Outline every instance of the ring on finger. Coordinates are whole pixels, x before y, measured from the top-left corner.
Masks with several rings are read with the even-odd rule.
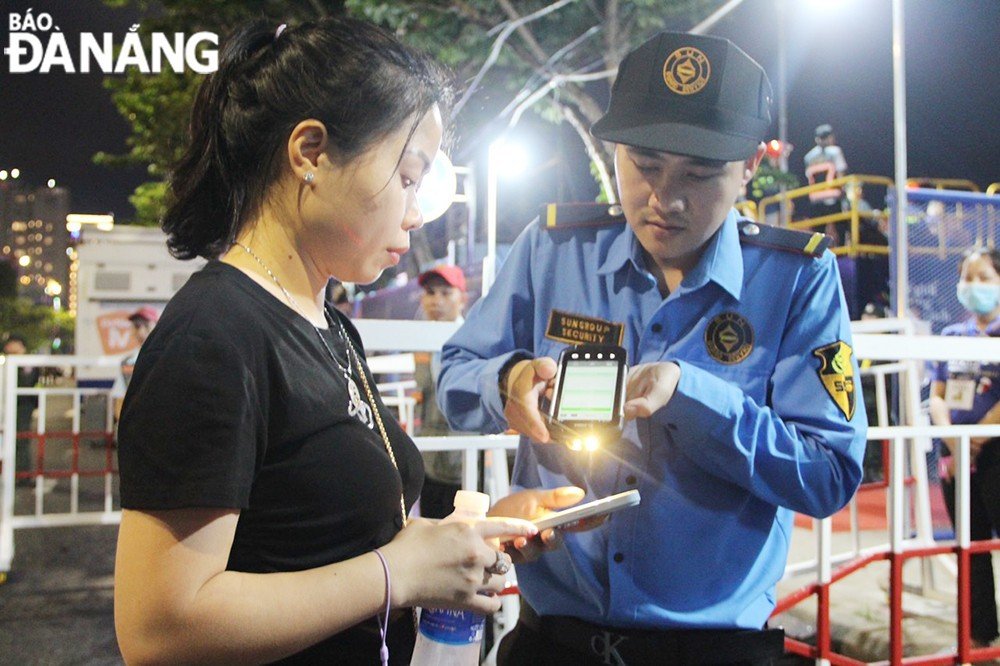
[[[511,565],[511,561],[508,555],[498,550],[496,553],[496,560],[492,565],[486,568],[486,571],[492,574],[501,575],[505,575],[510,569]]]

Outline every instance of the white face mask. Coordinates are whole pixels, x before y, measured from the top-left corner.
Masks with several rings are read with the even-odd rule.
[[[979,315],[985,315],[994,311],[1000,303],[1000,284],[962,281],[957,284],[957,297],[960,303],[969,311]]]

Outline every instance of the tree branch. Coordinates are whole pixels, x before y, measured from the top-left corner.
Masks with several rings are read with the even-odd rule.
[[[495,63],[504,44],[512,32],[527,22],[536,20],[568,4],[574,0],[557,0],[557,1],[524,17],[509,22],[501,31],[494,43],[486,60],[466,91],[453,108],[451,117],[455,118],[470,97],[475,91],[482,78]]]
[[[469,20],[475,24],[488,30],[495,24],[489,17],[485,16],[474,7],[468,3],[461,0],[453,0],[445,10],[453,11],[460,17]],[[442,8],[432,3],[422,3],[422,5],[428,11],[442,12]]]
[[[602,189],[607,195],[609,203],[618,203],[617,194],[611,175],[613,166],[613,158],[605,149],[603,142],[596,139],[589,133],[589,126],[578,117],[574,109],[553,99],[554,104],[560,109],[567,120],[576,131],[584,144],[588,156],[597,169]]]
[[[620,36],[619,5],[617,0],[609,0],[604,20],[605,26],[605,63],[610,68],[617,68],[619,64],[619,57],[617,51],[618,40]]]
[[[582,88],[575,84],[570,84],[565,86],[561,89],[564,95],[568,97],[579,110],[587,120],[591,125],[604,115],[604,111],[591,96],[584,92]]]
[[[516,31],[526,43],[531,53],[537,61],[535,65],[542,65],[547,61],[548,57],[544,50],[535,38],[532,31],[522,22],[516,29]],[[507,15],[509,19],[515,22],[520,21],[521,16],[508,0],[498,0],[498,3]]]

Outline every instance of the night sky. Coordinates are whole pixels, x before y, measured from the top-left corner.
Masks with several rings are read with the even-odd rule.
[[[909,171],[911,177],[967,178],[983,187],[1000,180],[1000,44],[1000,0],[906,0],[906,45]],[[790,169],[801,175],[803,156],[812,144],[813,128],[824,121],[833,124],[852,172],[893,176],[891,9],[890,0],[792,0],[788,19],[789,139],[796,147],[790,158]],[[29,183],[41,186],[49,177],[71,189],[75,212],[114,212],[121,220],[132,214],[126,197],[145,178],[142,169],[116,170],[92,164],[95,151],[124,152],[128,128],[101,85],[103,74],[10,74],[5,55],[0,66],[0,169],[19,168]],[[134,11],[111,10],[97,0],[4,0],[0,16],[3,46],[7,47],[8,13],[33,7],[35,15],[49,11],[72,45],[80,32],[124,34],[139,17]],[[734,40],[769,71],[776,85],[775,0],[748,0],[711,31]],[[536,192],[539,202],[552,197],[552,193]]]

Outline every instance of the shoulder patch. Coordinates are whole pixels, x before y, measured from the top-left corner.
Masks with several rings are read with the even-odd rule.
[[[838,341],[813,350],[813,355],[820,359],[820,367],[816,370],[824,387],[836,406],[848,420],[852,419],[855,410],[856,398],[853,367],[851,362],[852,348],[843,341]]]
[[[828,247],[830,240],[825,234],[818,232],[813,232],[790,229],[761,224],[745,219],[738,222],[741,242],[817,257],[821,256]]]
[[[547,229],[565,229],[602,226],[623,223],[625,218],[619,205],[600,203],[561,203],[542,206],[540,216],[542,226]]]

